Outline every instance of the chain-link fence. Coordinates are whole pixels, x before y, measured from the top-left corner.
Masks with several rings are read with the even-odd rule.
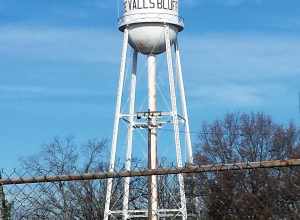
[[[181,206],[180,190],[176,171],[184,174],[185,190],[188,219],[300,219],[300,170],[296,167],[300,164],[300,160],[294,160],[290,163],[283,161],[268,163],[251,163],[228,165],[215,165],[194,167],[161,169],[154,171],[159,174],[157,183],[159,216],[165,220],[182,219],[181,213],[175,212],[167,213],[163,210],[180,210]],[[130,192],[128,200],[128,209],[136,219],[146,219],[148,204],[148,176],[154,172],[145,170],[130,172],[120,172],[113,175],[108,173],[96,173],[47,177],[31,178],[30,173],[23,173],[16,170],[10,172],[2,171],[2,185],[0,189],[0,220],[35,220],[40,219],[67,220],[76,219],[81,220],[103,219],[105,208],[107,177],[114,176],[110,210],[116,214],[109,217],[113,219],[122,219],[124,195],[124,177],[132,176],[130,183]]]
[[[105,205],[107,180],[69,181],[72,177],[67,181],[50,182],[26,184],[17,184],[7,185],[2,187],[1,197],[2,201],[1,210],[3,220],[14,219],[24,219],[28,220],[43,219],[67,220],[76,219],[88,220],[97,219],[103,219]],[[165,176],[159,176],[157,186],[159,198],[158,202],[160,210],[180,210],[180,197],[178,180],[176,175],[167,175]],[[140,216],[147,214],[148,204],[148,177],[133,177],[130,182],[129,209],[140,219],[145,219]],[[118,178],[113,181],[113,186],[110,210],[115,213],[110,219],[122,219],[122,214],[124,195],[124,178]],[[26,176],[23,176],[15,171],[12,173],[3,173],[3,178],[12,178],[17,177],[26,180]],[[182,213],[175,212],[171,212],[168,219],[177,219]]]

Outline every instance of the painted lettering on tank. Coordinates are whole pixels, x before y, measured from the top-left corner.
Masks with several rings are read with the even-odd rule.
[[[157,0],[157,7],[158,9],[162,9],[163,7],[163,0]]]
[[[149,9],[160,9],[164,10],[177,11],[178,9],[178,0],[128,0],[124,1],[124,8],[125,12],[129,12],[134,10]]]
[[[155,3],[154,0],[149,0],[151,10],[152,9],[156,8],[155,7]]]

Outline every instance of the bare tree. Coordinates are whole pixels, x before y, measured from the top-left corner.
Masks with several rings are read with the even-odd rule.
[[[300,170],[296,168],[290,169],[266,169],[202,174],[185,176],[187,204],[190,219],[296,219],[300,219]],[[198,140],[195,162],[201,165],[205,164],[226,163],[269,160],[280,160],[300,158],[300,130],[292,123],[285,125],[280,125],[262,113],[252,114],[236,114],[227,114],[223,120],[203,124]],[[82,220],[103,219],[105,199],[106,181],[81,181],[26,185],[19,188],[15,187],[17,194],[12,207],[15,211],[12,219],[27,219]],[[26,176],[61,175],[95,172],[107,170],[107,165],[105,155],[106,141],[92,140],[81,146],[77,146],[72,138],[55,138],[52,142],[44,146],[43,150],[39,155],[23,160],[23,169]],[[173,175],[158,177],[159,203],[161,208],[173,207],[179,201],[177,177]],[[146,209],[148,196],[147,185],[147,178],[131,178],[129,205],[129,209]],[[113,181],[113,190],[111,203],[113,209],[122,209],[124,182],[121,178]],[[136,169],[144,167],[144,161],[134,160],[132,166]],[[160,166],[165,167],[171,166],[168,161],[162,160]],[[117,168],[123,168],[119,164]]]
[[[21,189],[22,194],[18,196],[18,206],[15,215],[15,219],[55,219],[59,220],[80,219],[84,220],[103,219],[105,181],[81,181],[79,182],[63,182],[31,185],[27,190]],[[81,153],[79,149],[74,142],[72,138],[64,138],[66,139],[55,138],[52,142],[44,146],[42,152],[38,155],[23,160],[23,168],[27,175],[33,176],[54,175],[65,175],[77,173],[82,173],[102,171],[106,170],[106,163],[103,153],[106,146],[106,140],[101,141],[93,140],[82,146],[84,153]]]
[[[86,220],[103,219],[106,191],[106,181],[102,180],[96,180],[92,181],[76,181],[68,182],[46,183],[31,185],[26,185],[23,187],[14,186],[16,193],[9,192],[15,195],[15,206],[14,219],[32,219],[77,220]],[[56,138],[50,143],[44,146],[41,153],[32,157],[23,159],[22,162],[23,166],[22,170],[24,171],[26,176],[37,176],[62,175],[99,172],[108,170],[108,166],[106,162],[105,154],[107,142],[103,141],[92,140],[78,148],[72,138]],[[129,202],[130,204],[130,209],[136,209],[147,208],[148,191],[146,186],[148,182],[147,178],[132,178],[130,184],[131,189]],[[111,210],[121,210],[124,193],[124,179],[115,179],[113,182],[111,205]],[[132,167],[137,169],[143,167],[143,162],[133,159]],[[122,168],[118,163],[118,167]]]
[[[300,201],[299,180],[300,182],[299,169],[283,169],[255,170],[239,172],[230,172],[201,175],[197,176],[198,185],[197,196],[205,200],[202,209],[207,211],[207,218],[212,219],[300,219],[299,207]],[[293,123],[286,126],[280,125],[272,121],[272,119],[262,113],[255,114],[229,114],[222,120],[218,120],[210,124],[204,124],[200,133],[197,146],[196,162],[200,164],[229,163],[240,161],[258,161],[275,159],[280,160],[295,158],[300,158],[300,136],[299,131]],[[200,192],[206,192],[205,195]]]

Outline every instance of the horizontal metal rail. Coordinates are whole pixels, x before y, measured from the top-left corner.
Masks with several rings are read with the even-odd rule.
[[[153,17],[162,19],[163,20],[167,18],[164,16],[170,16],[176,18],[178,18],[179,23],[183,26],[184,22],[184,18],[176,14],[168,13],[133,13],[131,14],[127,14],[122,16],[118,18],[117,22],[119,26],[122,25],[123,25],[124,21],[128,17],[132,19],[132,17],[139,16],[136,20],[146,20]]]
[[[135,177],[139,177],[156,175],[160,176],[162,175],[185,174],[191,174],[213,172],[236,171],[248,170],[255,169],[276,168],[291,167],[295,167],[300,166],[300,159],[294,159],[290,160],[278,160],[255,162],[246,162],[227,164],[216,164],[195,166],[195,165],[188,166],[181,168],[162,168],[151,170],[137,170],[131,171],[109,172],[90,173],[75,175],[46,176],[25,178],[18,178],[0,179],[0,185],[16,185],[23,184],[46,183],[61,182],[76,181],[99,180],[114,178]]]

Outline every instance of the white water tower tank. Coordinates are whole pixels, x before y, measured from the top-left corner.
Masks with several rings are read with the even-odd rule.
[[[159,54],[165,52],[166,48],[165,43],[165,34],[164,36],[165,25],[168,25],[170,28],[170,39],[172,44],[176,40],[178,32],[183,30],[184,25],[182,20],[179,16],[179,7],[178,0],[121,0],[123,4],[123,15],[119,21],[119,28],[122,32],[126,27],[129,32],[129,42],[132,47],[139,52],[147,55],[152,54]]]

